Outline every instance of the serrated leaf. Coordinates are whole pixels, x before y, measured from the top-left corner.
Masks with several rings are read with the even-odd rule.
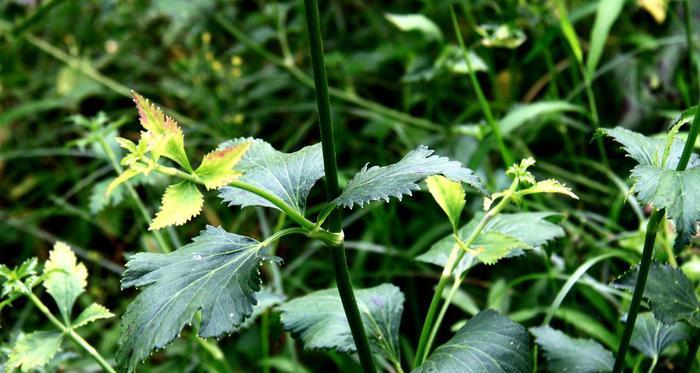
[[[156,160],[161,156],[171,159],[187,170],[191,172],[192,168],[185,152],[184,145],[184,135],[182,131],[175,120],[168,116],[164,115],[160,108],[151,103],[148,99],[132,91],[133,99],[138,109],[140,122],[146,132],[142,133],[142,138],[145,142]]]
[[[281,314],[281,321],[285,328],[301,338],[304,342],[305,349],[333,349],[343,352],[355,352],[355,346],[350,328],[337,289],[328,289],[314,292],[305,296],[288,301],[279,307]],[[404,296],[400,289],[390,284],[383,284],[376,287],[356,290],[355,295],[367,334],[370,340],[370,345],[374,353],[380,354],[392,362],[400,361],[399,357],[398,330],[403,310]]]
[[[423,365],[416,369],[414,373],[438,372],[443,373],[459,373],[467,371],[475,373],[491,373],[506,372],[511,373],[531,371],[531,360],[529,337],[525,328],[493,310],[486,310],[479,313],[470,320],[448,341],[433,351]]]
[[[548,326],[542,326],[529,329],[536,338],[536,343],[543,348],[547,361],[548,371],[557,372],[586,373],[604,372],[611,371],[613,367],[614,361],[612,353],[595,341],[588,339],[579,339],[570,337],[563,333]]]
[[[116,178],[110,182],[105,193],[105,196],[110,196],[114,189],[129,180],[137,176],[142,173],[142,170],[131,168],[125,170]]]
[[[641,165],[646,166],[661,166],[666,152],[667,140],[663,138],[651,138],[630,130],[620,127],[601,129],[602,133],[612,138],[619,143],[623,145],[623,150]],[[684,145],[684,141],[676,137],[672,142],[664,165],[665,168],[675,170],[683,150]],[[698,155],[692,154],[688,167],[691,168],[697,164]]]
[[[82,311],[78,317],[72,322],[72,327],[77,328],[83,326],[100,319],[109,318],[114,317],[114,314],[110,312],[107,308],[97,303],[93,303]]]
[[[437,40],[442,40],[443,36],[439,28],[432,20],[421,14],[396,14],[386,13],[384,17],[402,31],[419,31],[429,38]]]
[[[270,309],[283,303],[286,299],[285,295],[278,294],[266,289],[260,290],[255,296],[257,304],[253,306],[253,310],[251,314],[241,325],[239,329],[249,328],[261,314]]]
[[[564,235],[563,229],[557,225],[544,219],[557,214],[550,212],[538,212],[536,213],[518,213],[512,214],[502,213],[497,215],[488,222],[471,247],[483,247],[485,252],[497,253],[501,251],[498,247],[490,247],[488,240],[479,240],[481,236],[490,232],[495,232],[523,243],[515,246],[535,247],[543,245],[549,241]],[[417,260],[434,264],[442,267],[446,265],[451,251],[455,241],[452,235],[448,235],[431,246],[429,250],[416,258]],[[471,234],[484,215],[480,212],[476,214],[470,222],[461,228],[458,233],[460,238],[464,240]],[[460,274],[474,264],[467,254],[457,265],[455,269],[456,274]],[[521,251],[514,248],[505,257],[520,255]],[[495,239],[495,236],[490,236]]]
[[[156,230],[171,225],[181,225],[200,213],[204,202],[203,196],[194,183],[186,180],[176,184],[171,185],[166,189],[162,199],[162,203],[159,211],[149,226],[149,230]]]
[[[540,181],[536,182],[533,186],[527,189],[527,194],[540,193],[554,193],[563,194],[575,199],[578,199],[578,197],[569,187],[554,179],[547,179]]]
[[[114,206],[120,203],[123,199],[124,194],[122,189],[113,190],[108,196],[107,192],[107,188],[116,178],[109,178],[96,183],[93,187],[89,199],[89,209],[92,214],[96,214],[103,210],[105,207]]]
[[[50,361],[60,348],[64,336],[58,332],[39,331],[34,333],[20,335],[11,350],[6,365],[9,372],[19,368],[22,372],[27,372],[45,365]]]
[[[454,230],[456,230],[459,223],[460,216],[466,202],[465,199],[465,192],[461,184],[461,183],[453,181],[441,175],[435,175],[427,178],[426,183],[429,191],[437,203],[447,215],[452,225]]]
[[[482,37],[481,42],[483,46],[491,48],[494,47],[502,48],[515,49],[524,43],[527,38],[525,34],[522,30],[511,24],[483,24],[475,27],[475,31]]]
[[[472,248],[478,252],[476,258],[486,265],[492,265],[501,259],[507,257],[510,253],[516,249],[531,249],[531,246],[512,236],[506,235],[497,231],[490,230],[477,236],[472,245]]]
[[[240,180],[265,190],[280,198],[297,211],[303,214],[306,206],[306,199],[312,187],[324,174],[321,143],[305,147],[295,153],[285,153],[275,150],[270,144],[258,139],[240,138],[222,144],[218,149],[222,149],[244,142],[251,142],[250,147],[235,168],[243,173]],[[278,208],[268,201],[252,193],[233,187],[222,187],[219,197],[230,206],[238,204],[242,207],[253,206],[261,206]]]
[[[667,217],[673,219],[677,233],[674,248],[678,250],[687,244],[696,229],[696,223],[700,218],[700,166],[682,171],[677,171],[654,166],[637,165],[632,171],[632,178],[636,179],[635,188],[637,196],[642,203],[650,203],[658,209],[666,209]]]
[[[666,324],[670,324],[683,319],[696,327],[700,327],[700,302],[696,295],[692,284],[680,269],[674,268],[667,264],[651,263],[643,296],[650,301],[651,308],[655,317]],[[611,286],[615,288],[633,291],[637,280],[639,268],[638,265],[614,281]]]
[[[650,358],[657,358],[665,348],[679,341],[685,340],[690,338],[690,330],[687,324],[680,322],[670,325],[665,325],[658,321],[649,313],[642,313],[636,320],[630,344]]]
[[[122,279],[122,288],[134,287],[143,289],[133,302],[129,305],[122,319],[122,331],[119,341],[120,346],[116,357],[121,371],[131,372],[154,348],[162,348],[178,335],[185,324],[190,324],[196,311],[201,311],[202,322],[199,331],[201,337],[213,337],[233,332],[252,312],[256,302],[255,295],[260,289],[259,265],[265,260],[270,260],[260,242],[251,238],[227,232],[219,227],[208,226],[191,243],[169,254],[137,253],[128,263]]]
[[[195,174],[200,178],[208,190],[215,189],[226,185],[240,176],[241,172],[234,170],[234,166],[238,163],[250,146],[250,142],[244,142],[239,144],[233,145],[223,149],[213,151],[205,155],[199,167],[195,170]]]
[[[342,194],[332,202],[338,205],[351,208],[358,203],[361,207],[367,202],[382,200],[388,201],[390,197],[397,197],[400,201],[402,196],[420,189],[418,182],[431,175],[442,175],[452,180],[466,183],[488,196],[488,193],[478,177],[469,169],[465,168],[457,161],[452,161],[447,158],[432,154],[434,150],[422,145],[410,152],[397,163],[387,166],[374,166],[367,169],[367,165],[350,180]]]
[[[83,293],[87,284],[87,270],[83,263],[78,263],[75,254],[67,244],[60,242],[56,242],[49,254],[49,260],[45,263],[44,273],[47,274],[43,284],[58,306],[58,308],[65,320],[71,319],[71,314],[74,303],[78,296]]]

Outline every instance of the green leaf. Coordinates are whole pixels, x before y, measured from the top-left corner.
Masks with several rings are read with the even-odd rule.
[[[115,317],[106,307],[96,303],[92,303],[92,304],[82,311],[80,315],[72,322],[72,327],[77,328],[83,326],[100,319]]]
[[[613,367],[614,361],[612,353],[595,341],[588,339],[580,339],[572,338],[563,333],[548,326],[542,326],[529,329],[536,338],[536,343],[542,347],[545,353],[549,370],[553,372],[590,373],[611,371]]]
[[[674,268],[667,264],[652,263],[644,290],[644,297],[649,300],[654,316],[668,325],[680,320],[684,320],[696,327],[700,327],[700,302],[697,297],[692,284],[680,269]],[[611,284],[615,288],[633,291],[637,280],[639,270],[637,265]]]
[[[426,183],[429,191],[438,204],[447,215],[452,225],[454,230],[457,230],[461,213],[465,205],[465,192],[461,184],[461,183],[450,180],[441,175],[435,175],[427,178]]]
[[[495,47],[513,49],[517,48],[525,42],[527,38],[525,34],[522,30],[511,24],[483,24],[475,27],[475,31],[482,37],[481,42],[485,47]]]
[[[677,171],[654,166],[637,165],[632,171],[632,178],[636,179],[635,188],[637,196],[642,203],[650,203],[658,209],[666,209],[667,217],[673,219],[677,233],[674,248],[680,249],[688,243],[696,228],[696,223],[700,218],[700,166],[682,171]]]
[[[27,372],[45,365],[50,361],[60,348],[64,336],[58,332],[39,331],[34,333],[20,335],[11,350],[5,366],[10,372],[20,367],[23,372]]]
[[[544,219],[557,214],[550,212],[538,212],[536,213],[518,213],[512,214],[502,213],[497,215],[488,222],[472,245],[473,248],[481,247],[484,253],[494,254],[496,258],[503,257],[504,248],[509,243],[514,247],[507,253],[505,257],[520,255],[522,252],[514,248],[519,247],[526,248],[540,246],[554,239],[564,235],[563,228]],[[417,260],[434,264],[442,267],[446,265],[451,251],[455,241],[452,235],[448,235],[436,243],[426,252],[416,258]],[[464,240],[470,235],[483,217],[483,213],[477,213],[471,221],[460,229],[458,233],[460,238]],[[468,254],[457,265],[455,270],[456,274],[461,274],[474,264]],[[490,235],[489,232],[496,232]],[[477,259],[481,259],[480,255]]]
[[[130,168],[125,170],[116,178],[110,182],[105,193],[105,196],[109,196],[113,191],[116,188],[127,181],[137,176],[143,172],[143,170],[134,168]]]
[[[261,243],[251,238],[226,232],[221,228],[208,226],[193,242],[169,254],[136,253],[128,263],[122,279],[122,288],[143,288],[141,292],[129,306],[122,319],[122,333],[119,340],[120,347],[116,357],[121,371],[133,371],[138,363],[146,357],[153,348],[162,348],[178,335],[185,324],[191,323],[195,312],[201,311],[201,325],[199,335],[206,338],[233,332],[253,311],[256,300],[254,294],[260,290],[260,277],[258,268],[264,260],[272,260],[266,254]]]
[[[244,142],[211,152],[205,155],[199,167],[195,170],[195,174],[200,178],[208,190],[215,189],[226,185],[240,176],[241,172],[234,170],[234,166],[238,163],[250,146],[249,142]]]
[[[690,338],[690,330],[687,324],[680,322],[670,325],[665,325],[653,318],[650,313],[644,313],[639,315],[636,321],[630,343],[648,357],[653,358],[658,358],[662,351],[667,347],[679,341],[685,340]]]
[[[486,310],[479,313],[469,321],[448,341],[433,351],[423,365],[413,372],[418,373],[438,372],[445,373],[461,373],[467,371],[476,373],[519,372],[527,372],[532,370],[529,337],[525,328],[493,310]]]
[[[531,246],[512,236],[506,235],[497,231],[490,230],[492,231],[483,232],[477,236],[471,246],[478,253],[476,258],[486,265],[492,265],[501,259],[506,258],[514,249],[531,249]]]
[[[499,122],[501,132],[504,136],[509,134],[526,123],[534,119],[550,114],[560,112],[584,112],[583,108],[577,105],[572,104],[566,101],[546,101],[542,102],[538,102],[525,105],[519,105],[509,111]]]
[[[97,214],[105,208],[109,206],[116,206],[122,201],[124,196],[122,188],[111,192],[108,196],[107,191],[108,186],[116,179],[114,178],[109,178],[99,182],[94,185],[89,198],[89,209],[92,214]]]
[[[441,70],[446,70],[452,73],[459,74],[468,74],[471,72],[469,66],[476,72],[489,70],[484,60],[477,54],[470,49],[467,54],[469,60],[469,64],[465,58],[462,49],[453,45],[448,45],[443,48],[441,54],[435,62],[429,74],[432,75]]]
[[[181,225],[200,213],[204,202],[202,194],[194,183],[190,181],[184,180],[179,183],[171,185],[165,190],[162,199],[162,204],[159,211],[149,226],[149,230],[156,230],[171,225]]]
[[[583,55],[579,41],[575,30],[569,18],[567,8],[564,0],[555,0],[556,5],[561,28],[564,35],[577,61],[581,65],[583,65]]]
[[[270,144],[258,139],[246,138],[239,138],[222,144],[218,149],[222,149],[245,142],[251,142],[250,147],[235,168],[243,173],[240,180],[270,192],[283,200],[290,206],[302,214],[304,213],[306,205],[306,199],[312,187],[324,174],[322,152],[320,143],[305,147],[295,153],[285,153],[277,151]],[[219,197],[230,206],[238,204],[242,207],[253,206],[261,206],[278,208],[268,201],[252,193],[233,187],[222,187]]]
[[[142,133],[142,137],[156,161],[161,156],[171,159],[188,171],[192,173],[192,168],[187,157],[184,146],[184,135],[182,131],[175,120],[163,114],[160,108],[154,105],[147,99],[137,93],[132,91],[133,98],[138,110],[140,122],[146,132]]]
[[[338,205],[351,208],[357,203],[362,207],[366,203],[383,199],[388,202],[390,197],[395,197],[399,199],[406,194],[411,195],[412,191],[419,190],[418,182],[429,176],[440,174],[452,180],[466,183],[488,196],[488,193],[478,177],[469,169],[465,168],[457,161],[452,161],[445,157],[434,155],[432,150],[425,146],[419,146],[418,148],[410,152],[398,162],[388,166],[367,168],[367,165],[350,180],[341,195],[332,202]]]
[[[283,303],[286,299],[284,295],[278,294],[266,289],[262,289],[264,290],[259,291],[255,296],[257,303],[253,308],[251,315],[242,323],[239,329],[243,329],[252,326],[256,319],[262,314],[266,311],[270,309]]]
[[[620,127],[601,129],[600,131],[607,136],[611,137],[623,146],[624,151],[641,165],[646,166],[662,166],[664,156],[667,144],[667,140],[663,138],[651,138],[630,130]],[[681,138],[674,138],[669,149],[666,161],[663,165],[665,168],[675,170],[683,150],[684,142]],[[697,165],[697,155],[692,154],[688,167],[691,168]]]
[[[593,75],[600,60],[608,35],[613,24],[618,17],[622,10],[624,5],[625,0],[607,0],[598,2],[595,21],[591,32],[590,41],[590,49],[588,55],[586,67],[588,71],[589,76]]]
[[[75,255],[68,245],[57,241],[49,254],[49,260],[45,263],[44,273],[47,274],[43,284],[58,306],[58,308],[65,320],[70,320],[72,308],[78,296],[83,293],[87,284],[87,270],[83,263],[78,263]]]
[[[305,296],[288,301],[279,307],[281,314],[281,321],[285,328],[301,338],[307,349],[333,349],[343,352],[355,352],[355,346],[350,328],[337,289],[328,289],[314,292]],[[356,290],[355,295],[363,321],[373,352],[381,355],[393,362],[400,362],[398,339],[398,330],[403,310],[404,296],[396,285],[383,284],[376,287]]]
[[[405,15],[386,13],[384,17],[402,31],[419,31],[427,37],[431,39],[442,40],[443,36],[439,28],[432,20],[421,14],[403,14]]]

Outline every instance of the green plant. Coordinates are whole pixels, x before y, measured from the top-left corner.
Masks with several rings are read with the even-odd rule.
[[[38,271],[38,262],[36,258],[28,259],[15,268],[11,269],[4,265],[0,265],[0,277],[3,281],[0,309],[9,306],[19,298],[26,297],[53,325],[58,330],[50,331],[36,331],[26,334],[20,334],[14,342],[8,356],[6,367],[11,371],[18,368],[25,372],[31,371],[47,364],[60,349],[66,337],[95,360],[104,371],[115,372],[111,366],[94,347],[79,335],[76,330],[81,327],[101,319],[110,318],[114,316],[108,309],[98,303],[92,303],[77,316],[72,317],[75,300],[86,290],[88,273],[84,264],[78,263],[75,254],[65,243],[57,242],[50,253],[49,259],[44,265],[42,270]],[[35,293],[35,287],[43,286],[53,299],[59,311],[58,317],[41,300]]]

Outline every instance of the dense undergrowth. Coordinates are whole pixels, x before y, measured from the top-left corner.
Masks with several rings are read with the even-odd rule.
[[[700,170],[697,149],[700,49],[700,6],[690,1],[321,1],[319,25],[324,54],[314,42],[313,1],[272,2],[19,0],[0,2],[0,232],[2,296],[0,306],[0,370],[92,371],[215,372],[280,372],[384,370],[389,371],[578,371],[694,371],[700,332],[698,221],[700,214]],[[190,291],[205,276],[213,282]],[[639,273],[649,272],[643,288]]]

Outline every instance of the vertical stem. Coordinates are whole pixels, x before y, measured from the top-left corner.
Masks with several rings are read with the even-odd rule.
[[[691,372],[691,369],[696,359],[696,356],[698,352],[698,348],[700,345],[700,329],[696,328],[693,328],[688,348],[688,353],[685,358],[680,372],[687,373]]]
[[[269,361],[267,361],[270,357],[269,331],[269,312],[265,311],[262,316],[261,335],[261,340],[262,354],[265,361],[262,368],[262,373],[270,373],[270,368]]]
[[[468,52],[464,44],[455,12],[453,7],[450,8],[453,25],[457,39],[463,54],[467,66],[471,84],[474,90],[481,107],[483,113],[490,127],[498,145],[501,156],[504,162],[505,168],[509,167],[514,162],[513,157],[506,146],[500,131],[500,127],[494,117],[489,104],[483,93],[470,60]]]
[[[613,373],[620,373],[623,368],[625,357],[633,330],[644,290],[651,262],[655,238],[659,227],[659,223],[663,220],[664,210],[654,210],[648,222],[641,262],[640,262],[638,275],[623,334],[617,353]],[[700,110],[698,110],[693,120],[680,160],[675,170],[680,171],[685,170],[690,158],[696,140],[700,129]]]
[[[340,192],[338,183],[336,155],[329,101],[328,88],[320,26],[318,6],[316,0],[304,0],[305,16],[307,27],[318,109],[324,163],[326,194],[329,202],[336,198]],[[338,290],[353,337],[358,355],[363,369],[365,373],[372,373],[377,372],[361,316],[355,298],[350,278],[343,242],[330,247]],[[331,232],[342,232],[342,215],[340,209],[335,209],[328,218],[328,227]]]
[[[695,68],[693,64],[693,47],[692,36],[691,19],[690,0],[684,0],[683,2],[684,22],[686,38],[688,56],[687,57],[688,73],[690,77],[691,88],[689,94],[691,102],[695,101],[695,94],[699,87],[697,83],[697,78],[695,73],[694,75]]]

